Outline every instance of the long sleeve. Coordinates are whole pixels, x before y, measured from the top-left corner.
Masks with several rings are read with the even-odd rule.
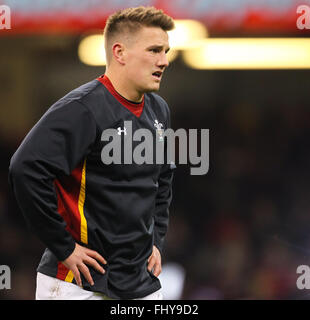
[[[27,135],[11,159],[9,171],[9,181],[18,204],[30,228],[55,255],[59,261],[65,260],[74,250],[75,242],[70,233],[65,229],[66,223],[57,211],[57,199],[54,182],[58,175],[70,175],[71,171],[79,164],[88,153],[96,137],[96,123],[91,113],[86,107],[76,100],[60,100],[48,110]]]
[[[154,244],[159,250],[162,253],[164,242],[168,227],[169,221],[169,208],[172,198],[172,184],[174,171],[176,167],[174,163],[163,164],[158,181],[158,192],[156,198],[154,219],[155,223],[154,232]],[[170,114],[168,106],[167,107],[168,112],[167,119],[167,128],[170,128]],[[165,153],[167,150],[167,144],[165,147]]]
[[[172,189],[173,171],[175,167],[173,163],[170,165],[165,165],[163,168],[158,182],[159,186],[156,202],[155,213],[154,217],[155,221],[154,236],[154,244],[160,251],[162,253],[164,242],[165,237],[167,232],[169,221],[169,208],[172,198]]]

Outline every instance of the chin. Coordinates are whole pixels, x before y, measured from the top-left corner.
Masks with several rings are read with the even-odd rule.
[[[159,91],[160,87],[160,83],[157,84],[153,85],[152,85],[148,87],[145,91],[146,92],[148,92]]]
[[[146,93],[150,92],[159,91],[160,87],[160,82],[153,82],[149,83],[144,83],[144,84],[139,86],[139,90],[138,91],[142,93]]]

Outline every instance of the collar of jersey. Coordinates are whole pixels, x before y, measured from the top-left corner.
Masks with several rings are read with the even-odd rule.
[[[130,101],[126,99],[116,91],[113,85],[109,79],[106,75],[103,75],[96,79],[102,83],[113,96],[125,107],[135,115],[135,116],[140,117],[143,110],[144,104],[144,95],[141,103],[135,103]]]

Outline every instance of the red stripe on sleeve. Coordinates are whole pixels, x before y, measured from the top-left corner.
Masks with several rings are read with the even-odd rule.
[[[75,240],[80,241],[81,235],[81,219],[78,205],[80,189],[82,175],[83,161],[77,168],[73,170],[70,176],[57,179],[54,182],[57,197],[58,211],[66,223],[66,230],[72,235]],[[58,262],[56,279],[57,278],[64,281],[69,271],[61,262]]]
[[[81,227],[81,221],[78,204],[82,176],[83,162],[75,169],[74,169],[69,177],[64,177],[55,180],[54,182],[57,196],[58,207],[58,211],[65,221],[67,225],[66,228],[72,235],[75,240],[80,241]]]

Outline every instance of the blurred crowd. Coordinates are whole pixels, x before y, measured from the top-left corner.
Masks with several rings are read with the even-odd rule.
[[[174,188],[176,197],[172,208],[170,229],[166,249],[166,260],[176,261],[185,268],[186,278],[183,294],[183,299],[308,299],[310,295],[306,290],[298,290],[296,286],[297,275],[296,270],[300,264],[309,265],[310,233],[310,184],[310,110],[308,105],[299,105],[281,104],[275,105],[236,104],[232,103],[201,114],[196,118],[193,114],[191,127],[207,126],[210,130],[210,166],[208,174],[202,177],[190,176],[188,168],[178,168]],[[177,122],[178,127],[184,126],[189,122],[188,115],[184,115],[184,123],[180,118]]]

